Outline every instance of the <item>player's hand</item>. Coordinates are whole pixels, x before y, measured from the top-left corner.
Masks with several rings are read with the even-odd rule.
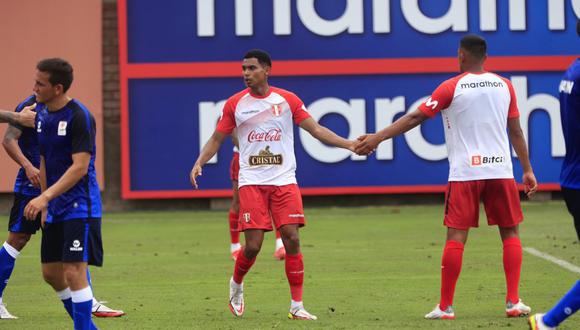
[[[369,155],[376,149],[378,145],[383,140],[376,134],[365,134],[357,138],[358,142],[355,148],[355,153],[359,155]]]
[[[25,218],[32,221],[35,220],[39,213],[44,212],[46,212],[47,204],[48,206],[48,201],[45,196],[41,194],[41,195],[31,200],[26,206],[24,210],[24,214]]]
[[[35,126],[35,122],[36,112],[33,110],[37,107],[35,102],[34,104],[24,107],[22,111],[18,113],[18,120],[19,124],[20,124],[27,127],[33,127]]]
[[[40,170],[35,167],[31,165],[29,166],[24,168],[27,177],[34,187],[40,188]]]
[[[202,175],[202,167],[198,164],[196,163],[193,167],[190,173],[190,181],[192,185],[195,189],[198,189],[198,185],[196,179],[197,177]]]
[[[523,175],[522,180],[524,187],[524,192],[528,198],[532,197],[535,193],[537,190],[538,185],[537,182],[536,178],[533,172],[531,171],[529,172],[525,172]]]

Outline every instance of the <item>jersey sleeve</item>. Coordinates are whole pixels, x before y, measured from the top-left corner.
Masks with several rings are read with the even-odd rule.
[[[511,83],[511,81],[505,78],[502,78],[506,84],[507,84],[510,95],[510,102],[508,112],[508,118],[518,118],[520,114],[519,115],[519,110],[517,104],[517,100],[513,86]]]
[[[71,140],[71,150],[72,154],[83,152],[93,153],[94,151],[96,128],[95,120],[88,111],[76,111],[73,115],[70,122],[71,130],[70,128]]]
[[[419,106],[419,110],[429,117],[433,117],[439,112],[449,107],[453,99],[454,94],[457,81],[456,79],[451,79],[444,82],[437,87],[430,96]]]
[[[295,124],[299,125],[302,121],[311,117],[306,108],[302,100],[297,96],[293,93],[286,91],[281,90],[281,95],[285,98],[289,105],[290,109],[292,112],[292,117]]]
[[[216,130],[220,132],[228,135],[232,133],[236,126],[235,116],[235,112],[236,102],[230,98],[226,102],[222,111],[222,114],[217,124]]]

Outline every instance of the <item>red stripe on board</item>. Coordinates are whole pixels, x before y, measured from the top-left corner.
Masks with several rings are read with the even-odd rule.
[[[343,195],[388,194],[430,193],[443,193],[447,186],[445,185],[418,185],[416,186],[390,186],[368,187],[336,187],[330,188],[326,187],[318,188],[299,188],[303,196],[324,195]],[[231,189],[197,190],[190,190],[160,191],[127,191],[123,197],[130,199],[165,199],[188,198],[208,198],[231,197],[232,193]],[[542,183],[539,187],[539,191],[560,191],[560,186],[556,183]],[[520,191],[523,191],[523,186],[519,185]]]
[[[129,115],[128,92],[128,78],[127,74],[128,70],[127,27],[127,8],[126,0],[121,0],[117,1],[118,19],[119,57],[120,91],[120,96],[121,102],[120,106],[121,122],[121,194],[123,199],[130,198],[130,169],[130,160],[129,153],[130,149],[129,142]]]
[[[339,60],[308,60],[274,61],[272,72],[273,76],[311,76],[354,75],[401,74],[450,73],[458,72],[457,58],[398,58],[396,59],[361,59]],[[241,61],[236,62],[170,63],[127,64],[126,69],[127,78],[205,78],[228,77],[241,77]],[[486,70],[499,72],[504,71],[515,72],[564,71],[577,56],[498,56],[489,58],[486,63]]]

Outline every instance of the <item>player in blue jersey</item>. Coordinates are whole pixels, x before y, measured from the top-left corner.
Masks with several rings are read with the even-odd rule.
[[[566,155],[563,162],[560,177],[560,183],[565,202],[569,211],[573,218],[578,238],[580,241],[580,58],[577,58],[570,66],[563,76],[559,88],[561,119],[566,149]],[[550,329],[555,329],[560,323],[580,309],[580,279],[565,296],[549,311],[545,314],[536,314],[530,317],[528,321],[530,328],[535,330]],[[577,32],[580,37],[580,20],[577,24]]]
[[[14,203],[10,214],[8,238],[0,249],[0,319],[16,319],[7,310],[2,300],[3,292],[14,268],[16,259],[31,237],[40,227],[40,217],[33,221],[26,221],[23,215],[24,208],[28,202],[40,194],[40,174],[39,169],[40,159],[37,134],[36,129],[24,127],[20,125],[11,124],[8,128],[4,137],[3,146],[11,158],[21,167],[17,175],[14,187]],[[124,315],[124,311],[114,310],[93,299],[92,311],[94,316],[101,317],[116,317]],[[14,114],[20,114],[24,111],[29,111],[36,106],[36,100],[33,94],[16,107]]]
[[[53,288],[61,298],[66,309],[73,320],[75,329],[96,329],[91,319],[93,295],[87,275],[87,265],[102,266],[103,254],[101,235],[101,202],[94,164],[96,150],[95,143],[96,125],[92,115],[84,105],[66,94],[73,80],[73,69],[69,63],[61,59],[44,59],[38,63],[35,78],[34,92],[38,103],[37,110],[36,131],[38,135],[40,158],[40,178],[41,194],[30,201],[24,209],[24,216],[33,222],[41,213],[43,229],[41,248],[41,257],[43,277]]]

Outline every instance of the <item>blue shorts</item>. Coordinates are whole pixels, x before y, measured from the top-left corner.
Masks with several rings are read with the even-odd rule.
[[[41,263],[62,262],[86,262],[90,265],[98,266],[102,266],[103,262],[103,253],[101,233],[101,218],[92,218],[90,219],[79,219],[56,222],[57,223],[46,223],[42,231],[43,233],[41,247]]]
[[[14,202],[10,213],[10,217],[8,227],[9,232],[19,233],[34,234],[40,229],[41,219],[41,214],[39,214],[35,220],[28,220],[24,217],[23,213],[24,209],[29,202],[37,196],[31,196],[25,195],[18,193],[14,193]]]

